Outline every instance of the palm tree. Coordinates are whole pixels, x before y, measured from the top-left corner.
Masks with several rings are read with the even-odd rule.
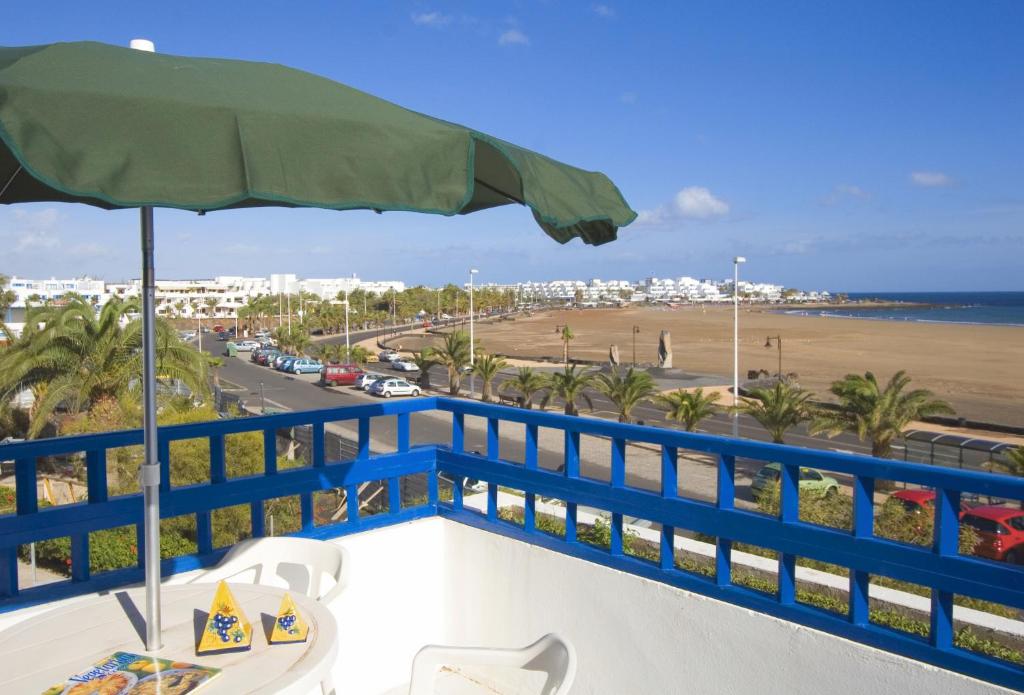
[[[721,394],[717,392],[711,392],[705,395],[703,388],[699,387],[691,392],[680,389],[675,392],[656,396],[656,402],[667,409],[665,419],[676,421],[683,425],[685,431],[693,432],[701,421],[713,415],[718,408],[714,405],[719,399]]]
[[[342,362],[345,356],[346,350],[345,346],[340,344],[331,344],[323,344],[319,347],[318,354],[319,358],[325,363],[338,364]]]
[[[473,367],[473,373],[482,378],[481,401],[490,403],[492,394],[492,383],[497,374],[509,364],[504,359],[495,355],[489,354],[481,351],[476,357]]]
[[[212,381],[215,388],[220,388],[219,370],[224,364],[224,360],[219,357],[208,357],[208,366],[210,369]]]
[[[279,326],[273,330],[272,335],[273,340],[277,343],[277,347],[284,352],[290,352],[292,345],[291,341],[292,335],[284,326]]]
[[[596,376],[595,387],[613,403],[618,411],[618,421],[624,423],[629,422],[632,410],[640,403],[647,400],[655,394],[657,390],[653,378],[646,372],[635,369],[631,367],[623,374],[618,367],[612,369],[611,374],[601,374]]]
[[[372,354],[371,351],[361,345],[353,345],[349,351],[347,357],[350,362],[359,365],[365,365],[368,361]]]
[[[4,322],[7,311],[16,300],[17,296],[13,290],[4,289],[10,280],[6,275],[0,274],[0,325]]]
[[[106,303],[98,316],[88,302],[74,299],[63,307],[46,306],[33,309],[25,323],[31,327],[7,349],[0,353],[0,401],[8,401],[21,389],[28,388],[40,396],[33,407],[28,437],[37,437],[61,405],[72,414],[88,410],[106,401],[115,401],[127,395],[137,398],[142,382],[142,326],[139,318],[122,323],[130,314],[138,314],[137,303],[112,299]],[[206,394],[206,357],[183,344],[165,320],[156,321],[157,342],[156,347],[157,373],[161,379],[180,380],[196,394]]]
[[[561,331],[561,339],[564,343],[563,348],[563,362],[567,367],[569,363],[569,344],[571,340],[575,338],[575,336],[568,325],[563,325]]]
[[[544,389],[546,384],[544,377],[529,367],[520,367],[516,376],[501,383],[499,387],[498,391],[511,390],[519,392],[522,396],[521,404],[523,408],[532,409],[532,399],[534,394]]]
[[[462,369],[470,363],[470,342],[468,334],[463,331],[454,331],[444,335],[444,344],[433,351],[433,355],[438,363],[447,367],[449,380],[449,390],[451,396],[458,396],[461,386]]]
[[[207,317],[213,318],[215,314],[215,310],[219,301],[216,298],[210,297],[202,301],[207,306]]]
[[[901,435],[911,421],[938,414],[954,414],[954,410],[947,402],[934,398],[933,392],[923,389],[904,391],[911,380],[904,370],[899,370],[889,381],[884,388],[880,386],[874,374],[869,371],[863,375],[850,374],[832,384],[830,391],[839,398],[839,411],[819,413],[811,427],[811,434],[824,433],[831,437],[843,431],[855,432],[861,440],[871,440],[872,456],[887,458],[891,452],[892,441]]]
[[[294,353],[301,356],[306,355],[312,346],[312,341],[309,335],[304,330],[298,329],[290,332],[289,343]]]
[[[423,350],[412,353],[413,357],[413,362],[417,365],[419,372],[417,381],[419,385],[425,389],[430,387],[430,382],[429,369],[434,365],[438,363],[435,355],[433,349],[426,346]]]
[[[814,394],[780,380],[772,388],[751,388],[749,398],[736,407],[736,411],[750,416],[766,429],[775,443],[784,443],[784,437],[787,430],[811,418],[812,412],[808,401]]]
[[[547,392],[541,404],[542,408],[547,406],[550,401],[556,397],[561,398],[564,402],[564,413],[568,415],[578,415],[579,409],[576,402],[581,399],[586,402],[588,408],[593,409],[592,401],[584,390],[593,385],[595,373],[575,364],[570,366],[565,366],[562,371],[545,375],[545,388]]]

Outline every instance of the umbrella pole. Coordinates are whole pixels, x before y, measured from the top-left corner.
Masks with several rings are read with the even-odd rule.
[[[140,480],[143,492],[144,510],[144,561],[146,585],[146,651],[153,651],[161,649],[160,581],[160,522],[159,499],[160,468],[158,460],[156,409],[156,337],[153,210],[150,206],[141,208],[143,358],[143,404],[144,462],[140,470]]]

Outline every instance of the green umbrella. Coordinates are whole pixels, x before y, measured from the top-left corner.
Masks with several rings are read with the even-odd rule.
[[[607,176],[573,167],[469,128],[420,114],[322,77],[274,64],[162,55],[89,42],[0,49],[0,202],[55,201],[83,202],[106,208],[166,207],[202,211],[263,205],[410,211],[454,215],[512,203],[529,205],[540,227],[561,243],[578,236],[589,245],[615,240],[617,228],[629,224],[636,216]]]
[[[590,245],[615,240],[618,227],[629,224],[636,216],[607,176],[569,166],[480,132],[408,110],[328,79],[274,64],[156,55],[150,42],[132,42],[140,51],[87,42],[0,48],[0,203],[44,201],[79,202],[105,208],[141,208],[142,237],[144,462],[140,476],[144,495],[147,649],[160,648],[159,563],[159,470],[156,439],[153,206],[205,211],[270,205],[422,212],[454,216],[511,203],[528,205],[541,229],[562,244],[577,236]]]

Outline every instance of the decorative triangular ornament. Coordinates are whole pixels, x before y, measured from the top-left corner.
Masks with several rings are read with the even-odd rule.
[[[299,613],[290,595],[287,591],[284,595],[276,617],[273,630],[269,640],[271,644],[303,642],[307,639],[309,627]]]
[[[252,627],[225,582],[221,581],[218,585],[202,637],[196,650],[197,655],[208,654],[227,651],[247,650],[251,647]]]

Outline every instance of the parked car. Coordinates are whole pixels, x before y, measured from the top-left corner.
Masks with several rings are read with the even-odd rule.
[[[239,351],[254,351],[260,347],[259,343],[252,340],[243,340],[235,343],[236,349]]]
[[[273,348],[262,348],[255,352],[255,361],[262,366],[269,366],[271,363],[281,352]]]
[[[320,373],[323,368],[322,363],[317,360],[309,358],[299,358],[290,362],[288,370],[295,374],[316,373]]]
[[[327,364],[322,368],[320,383],[327,386],[350,385],[355,385],[360,378],[366,374],[358,365],[344,364]]]
[[[231,334],[225,331],[217,332],[217,340],[221,342],[226,342],[233,338]]]
[[[905,489],[892,493],[889,498],[899,501],[907,512],[922,513],[927,512],[931,514],[934,513],[934,509],[935,491],[927,489]],[[974,508],[968,501],[961,499],[959,516],[962,518],[964,514]]]
[[[296,357],[292,355],[284,353],[279,353],[272,361],[268,361],[268,365],[275,369],[279,369],[282,363],[287,359]]]
[[[220,333],[225,332],[225,328],[223,325],[217,324],[213,326],[212,331],[215,333]]]
[[[400,359],[396,359],[391,362],[391,368],[400,371],[419,371],[419,367],[413,362]]]
[[[974,550],[975,555],[999,561],[1005,561],[1013,564],[1024,565],[1024,509],[990,505],[973,508],[961,516],[961,523],[973,528],[979,537],[979,541]]]
[[[363,390],[368,390],[373,383],[378,380],[388,378],[383,375],[375,373],[365,373],[357,378],[355,384],[358,389]]]
[[[282,372],[290,372],[293,362],[300,358],[294,355],[287,355],[275,361],[275,369]]]
[[[396,395],[403,395],[418,396],[420,393],[420,388],[403,379],[397,378],[386,378],[375,381],[368,389],[371,394],[389,398]]]
[[[188,342],[194,340],[198,334],[194,331],[181,331],[179,334],[182,340]]]
[[[822,474],[816,469],[801,467],[799,478],[799,488],[801,492],[815,493],[821,496],[830,496],[838,493],[839,485],[836,479]],[[754,477],[751,486],[752,493],[757,497],[774,488],[779,482],[781,475],[781,464],[772,462],[763,466]]]
[[[389,350],[384,350],[379,353],[378,357],[381,362],[391,362],[392,360],[400,358],[399,353],[393,350],[387,349]]]

